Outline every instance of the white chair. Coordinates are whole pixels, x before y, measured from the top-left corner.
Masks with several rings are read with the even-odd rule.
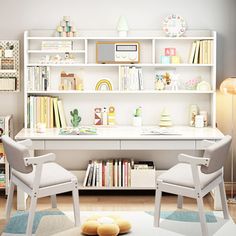
[[[75,224],[76,226],[80,225],[79,197],[78,192],[78,185],[77,178],[67,170],[55,163],[55,154],[51,153],[44,155],[30,158],[29,149],[32,144],[32,140],[26,140],[17,142],[6,136],[2,136],[2,141],[8,162],[9,162],[11,170],[11,174],[9,192],[6,207],[6,217],[9,221],[12,205],[14,186],[18,187],[28,194],[31,198],[26,235],[31,236],[37,201],[38,198],[47,196],[51,196],[52,208],[57,208],[56,194],[72,191],[73,199],[73,204]]]
[[[227,135],[221,140],[215,143],[207,141],[209,146],[205,149],[203,157],[197,157],[181,154],[177,157],[181,163],[177,164],[166,172],[159,176],[157,181],[155,201],[154,224],[155,227],[159,227],[161,203],[162,192],[166,192],[178,195],[178,208],[182,208],[183,200],[183,196],[185,196],[196,199],[199,212],[200,221],[201,225],[202,235],[207,236],[208,232],[204,211],[203,197],[217,186],[219,186],[224,218],[229,220],[229,216],[224,186],[223,171],[223,166],[229,151],[231,141],[231,137]]]

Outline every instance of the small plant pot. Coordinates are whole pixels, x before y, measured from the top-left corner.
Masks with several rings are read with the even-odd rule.
[[[135,117],[134,115],[133,120],[133,126],[139,127],[142,126],[142,117]]]

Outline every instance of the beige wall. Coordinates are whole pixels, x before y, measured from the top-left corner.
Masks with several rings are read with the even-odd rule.
[[[167,0],[163,1],[157,0],[85,0],[39,0],[0,0],[0,39],[20,39],[22,48],[23,31],[28,29],[55,28],[60,19],[64,15],[70,15],[78,27],[84,29],[114,29],[120,15],[126,15],[131,29],[159,29],[163,26],[161,21],[168,13],[177,13],[181,15],[185,18],[190,29],[210,29],[218,31],[218,55],[217,84],[219,85],[222,80],[228,76],[236,74],[236,0],[230,0]],[[18,93],[0,93],[0,102],[1,114],[6,114],[10,113],[14,115],[15,133],[23,127],[23,92]],[[230,98],[219,95],[217,101],[217,117],[218,127],[225,133],[231,133],[233,123],[231,121],[231,102]],[[230,162],[228,162],[226,174],[228,179]],[[23,66],[23,59],[21,55],[22,60],[21,69]]]

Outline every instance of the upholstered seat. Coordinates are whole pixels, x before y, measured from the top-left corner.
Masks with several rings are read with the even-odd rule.
[[[208,236],[208,232],[204,209],[203,197],[215,188],[219,188],[223,211],[224,219],[229,219],[229,214],[227,206],[223,175],[223,167],[228,154],[232,139],[228,134],[219,141],[215,142],[205,140],[201,141],[207,146],[202,157],[191,156],[186,154],[179,154],[178,157],[179,163],[158,177],[156,183],[155,209],[154,216],[154,226],[159,227],[160,223],[160,213],[162,192],[166,192],[178,195],[177,202],[178,208],[182,208],[183,200],[183,196],[184,196],[196,199],[198,208],[201,225],[202,233],[203,236]]]
[[[25,140],[18,142],[16,142],[12,139],[6,136],[2,136],[1,138],[8,162],[9,162],[11,170],[11,175],[9,187],[9,190],[6,207],[6,219],[9,220],[13,201],[13,195],[15,186],[28,194],[31,199],[27,226],[25,235],[30,236],[32,235],[33,222],[34,220],[36,207],[38,198],[49,196],[51,196],[52,207],[57,208],[56,198],[56,194],[72,191],[75,226],[80,226],[79,198],[78,193],[78,182],[76,177],[71,173],[56,163],[55,162],[56,156],[52,152],[41,156],[31,157],[30,154],[30,148],[32,145],[32,140]]]
[[[50,163],[46,163],[43,165],[42,172],[40,180],[39,187],[40,188],[46,187],[63,183],[70,182],[77,179],[76,178],[76,177],[68,171],[56,163],[52,162]],[[18,178],[29,187],[33,190],[34,185],[35,167],[34,167],[32,172],[27,174],[22,173],[12,169],[12,174],[16,176]]]
[[[191,165],[186,163],[179,163],[164,173],[159,176],[158,179],[164,181],[162,182],[167,183],[182,186],[184,187],[195,188],[195,183],[193,179],[193,173],[192,175]],[[202,189],[205,187],[216,178],[221,175],[222,175],[222,169],[219,170],[210,174],[206,174],[202,173],[200,169],[202,167],[198,166],[198,170],[200,182],[200,185]]]

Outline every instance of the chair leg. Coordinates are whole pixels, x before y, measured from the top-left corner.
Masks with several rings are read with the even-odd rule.
[[[75,182],[75,186],[72,192],[73,200],[73,206],[74,214],[75,226],[79,226],[80,224],[80,216],[79,201],[78,186],[77,182],[76,184]]]
[[[224,219],[229,219],[229,215],[228,208],[226,200],[226,196],[225,191],[224,182],[222,179],[222,181],[219,185],[221,199],[222,207],[223,211]]]
[[[209,235],[208,234],[208,231],[206,221],[204,210],[203,198],[199,196],[198,198],[197,196],[197,203],[199,214],[199,215],[201,226],[202,235],[205,236]]]
[[[183,205],[183,196],[179,195],[178,194],[177,201],[177,208],[182,209]]]
[[[57,208],[57,202],[56,195],[51,195],[51,202],[52,208]]]
[[[154,227],[159,227],[160,221],[160,215],[161,205],[162,191],[161,191],[158,189],[156,189],[155,199],[155,203],[154,218]]]
[[[31,199],[30,207],[29,212],[27,227],[26,232],[26,236],[30,236],[32,235],[33,223],[36,209],[37,201],[37,196],[32,196]]]
[[[7,222],[9,220],[12,207],[13,198],[14,192],[14,188],[15,184],[11,181],[10,180],[9,189],[8,196],[6,206],[6,218]]]

